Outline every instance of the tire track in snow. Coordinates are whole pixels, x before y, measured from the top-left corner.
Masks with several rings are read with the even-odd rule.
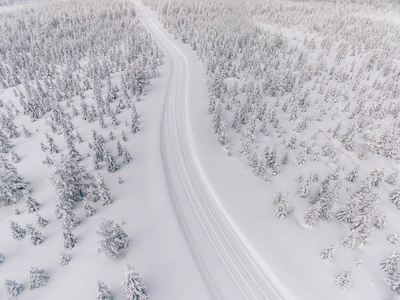
[[[283,299],[277,288],[280,283],[261,261],[250,254],[251,248],[243,243],[228,216],[223,209],[200,167],[191,139],[191,131],[187,101],[189,97],[188,77],[189,73],[189,62],[186,57],[175,44],[172,37],[165,31],[149,9],[138,2],[134,2],[139,19],[157,42],[171,62],[171,70],[166,98],[160,135],[164,168],[171,195],[178,217],[195,260],[213,299]]]

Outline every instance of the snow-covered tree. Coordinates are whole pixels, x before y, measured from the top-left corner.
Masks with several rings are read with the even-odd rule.
[[[47,284],[49,277],[47,273],[44,269],[41,269],[34,267],[32,268],[31,268],[29,272],[30,282],[30,289],[33,289],[38,288]]]
[[[119,165],[117,164],[113,155],[110,149],[106,149],[105,155],[105,159],[108,172],[114,172],[119,169]]]
[[[85,201],[84,204],[85,213],[86,217],[91,217],[95,213],[95,209],[91,206],[89,201]]]
[[[4,254],[0,252],[0,264],[4,262],[5,260],[5,255]]]
[[[76,243],[77,243],[77,239],[73,233],[72,233],[70,229],[64,228],[63,227],[63,231],[62,235],[63,239],[64,249],[70,250],[75,247]]]
[[[125,269],[125,278],[122,284],[123,286],[123,300],[147,300],[149,299],[147,295],[147,288],[143,282],[142,278],[139,275],[139,274],[134,271],[134,268],[128,265]]]
[[[346,289],[351,287],[352,283],[352,275],[353,277],[352,271],[343,271],[342,273],[335,277],[335,282],[337,286],[343,289]]]
[[[393,191],[389,194],[389,200],[394,204],[400,209],[400,189],[397,189]]]
[[[102,205],[108,205],[112,203],[113,202],[113,198],[111,196],[102,176],[98,173],[96,173],[95,177],[98,194],[98,198],[101,202],[102,200]]]
[[[71,256],[63,252],[60,252],[60,254],[59,261],[61,266],[65,266],[68,265],[71,259]]]
[[[17,299],[17,297],[24,289],[24,285],[15,281],[16,280],[11,280],[5,279],[4,281],[4,285],[7,296],[11,299]]]
[[[130,163],[132,160],[132,159],[129,152],[128,151],[126,147],[124,147],[123,150],[123,163],[126,164]]]
[[[37,223],[41,228],[42,226],[42,228],[47,226],[48,222],[48,221],[43,218],[38,214],[37,215]]]
[[[357,180],[359,172],[359,166],[357,166],[346,176],[346,180],[347,180],[351,182],[355,182]]]
[[[113,295],[106,284],[103,281],[99,280],[97,282],[97,300],[113,300]]]
[[[323,250],[321,251],[320,258],[328,261],[332,261],[335,255],[335,253],[334,244],[328,246]]]
[[[390,275],[394,274],[397,270],[398,263],[400,262],[400,253],[398,252],[393,252],[390,257],[383,260],[381,262],[379,266],[379,268],[386,272],[386,273]]]
[[[388,214],[385,213],[375,216],[375,219],[373,224],[375,228],[382,229],[386,228],[387,224],[387,215]]]
[[[398,271],[391,275],[386,279],[387,283],[391,289],[399,294],[400,294],[400,272]]]
[[[96,231],[100,238],[98,242],[98,251],[103,253],[110,258],[114,260],[124,257],[127,249],[130,244],[127,234],[123,230],[121,226],[114,221],[106,219],[102,219]]]
[[[29,224],[25,227],[27,227],[27,230],[30,237],[31,243],[36,246],[37,245],[41,244],[44,241],[44,237],[33,225]]]
[[[304,219],[305,224],[309,226],[313,226],[320,217],[321,215],[321,204],[319,201],[314,204],[312,204],[305,216]]]
[[[289,204],[290,199],[289,194],[290,193],[285,193],[283,196],[280,192],[276,197],[274,204],[276,205],[274,214],[279,218],[284,218],[291,214],[293,212],[293,208],[290,207]]]
[[[31,192],[27,190],[26,189],[23,193],[23,199],[28,210],[28,213],[34,213],[38,211],[40,206],[38,202],[31,197]]]
[[[10,226],[13,238],[19,240],[20,240],[26,236],[26,229],[25,229],[18,225],[19,224],[13,221],[10,221]]]

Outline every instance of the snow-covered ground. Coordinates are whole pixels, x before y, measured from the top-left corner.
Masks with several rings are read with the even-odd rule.
[[[116,141],[108,138],[111,129],[120,140],[124,129],[128,139],[123,143],[134,160],[127,165],[117,156],[117,163],[122,167],[114,173],[107,172],[104,165],[97,171],[103,176],[115,202],[106,206],[94,203],[96,213],[90,218],[85,217],[82,203],[77,204],[75,211],[82,222],[74,231],[79,243],[70,251],[62,249],[61,222],[54,215],[56,193],[50,182],[50,171],[55,168],[43,164],[46,154],[41,151],[40,142],[45,143],[45,132],[50,133],[64,155],[68,150],[62,135],[53,134],[46,122],[48,115],[33,122],[22,111],[21,103],[11,87],[0,90],[1,113],[13,113],[20,136],[11,139],[12,148],[22,159],[14,164],[32,189],[32,195],[41,205],[39,215],[49,221],[48,226],[39,229],[46,238],[42,244],[33,247],[28,236],[19,241],[12,238],[9,222],[13,220],[23,226],[36,223],[36,216],[28,213],[22,201],[16,205],[22,213],[15,216],[13,206],[0,207],[0,251],[7,258],[0,266],[0,284],[6,279],[14,279],[26,287],[17,299],[95,299],[97,279],[103,280],[117,299],[122,299],[123,270],[126,265],[135,266],[147,286],[150,299],[392,299],[393,293],[388,289],[384,272],[379,269],[380,262],[394,251],[399,251],[399,245],[388,243],[387,236],[400,232],[397,208],[386,198],[395,187],[383,183],[377,191],[384,197],[377,212],[387,212],[389,226],[384,230],[375,229],[369,245],[350,250],[340,244],[349,229],[340,223],[320,221],[312,228],[304,226],[304,215],[311,205],[308,200],[295,196],[298,188],[297,177],[315,172],[326,175],[339,165],[330,158],[322,158],[320,162],[310,162],[299,168],[293,156],[276,177],[267,182],[256,177],[248,166],[250,156],[237,154],[244,137],[235,136],[229,127],[228,133],[232,156],[228,157],[216,140],[209,114],[206,67],[189,44],[182,43],[163,27],[156,12],[134,0],[136,18],[163,52],[163,64],[158,67],[160,77],[152,78],[141,101],[132,100],[140,116],[140,133],[130,134],[131,110],[126,108],[116,115],[120,124],[112,124],[109,116],[104,117],[107,127],[102,129],[97,118],[92,124],[82,120],[81,115],[71,117],[71,121],[84,140],[75,146],[83,156],[80,164],[87,167],[89,173],[94,175],[93,152],[89,147],[94,129],[105,137],[106,144],[116,154]],[[122,223],[131,243],[125,257],[114,261],[97,252],[97,226],[104,217]],[[389,171],[399,170],[399,164],[374,154],[362,160],[353,152],[345,150],[337,139],[328,139],[336,150],[343,177],[360,163],[360,183],[376,165]],[[292,47],[307,50],[301,44],[307,35],[302,28],[281,29],[259,16],[254,24],[264,30],[280,31]],[[275,217],[275,194],[289,190],[295,211],[284,220]],[[321,130],[319,147],[328,136],[328,130],[339,121],[329,114],[322,123],[312,120],[304,136],[308,138],[315,131]],[[47,285],[33,290],[29,289],[29,270],[32,266],[46,269],[50,277]],[[335,284],[334,278],[347,269],[353,273],[352,286],[344,291]],[[322,249],[335,242],[336,255],[333,262],[322,261],[319,257]],[[345,204],[351,190],[355,192],[357,185],[344,182],[347,189],[340,194],[340,206]],[[66,267],[59,264],[60,251],[71,254],[71,261]],[[120,85],[121,72],[111,73],[111,83]],[[85,91],[87,103],[94,103],[93,90]],[[375,17],[392,23],[394,13]],[[33,135],[27,139],[21,132],[23,123]],[[281,124],[287,125],[287,132],[292,130],[286,116],[282,114]],[[0,12],[6,14],[25,8],[18,6]],[[7,299],[5,288],[0,285],[0,299]],[[71,103],[79,108],[80,98],[74,95]],[[259,138],[260,145],[279,141]],[[72,112],[64,99],[61,104],[66,111]],[[268,106],[273,105],[276,97],[270,97]],[[50,155],[56,161],[60,160],[58,155]],[[21,112],[16,112],[11,103]]]

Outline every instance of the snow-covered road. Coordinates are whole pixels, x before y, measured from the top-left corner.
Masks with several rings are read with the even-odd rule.
[[[202,171],[193,146],[190,121],[187,102],[191,97],[191,88],[188,83],[188,76],[197,76],[188,72],[190,61],[180,49],[181,45],[165,30],[157,19],[157,15],[139,2],[134,2],[139,19],[159,44],[171,65],[168,88],[165,98],[165,106],[160,137],[162,146],[161,153],[164,164],[164,169],[170,191],[170,195],[186,239],[192,252],[193,257],[207,285],[211,299],[282,299],[279,293],[250,254],[246,246],[239,238],[234,226],[222,208],[213,190]]]

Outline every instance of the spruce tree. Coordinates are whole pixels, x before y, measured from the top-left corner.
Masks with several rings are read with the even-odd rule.
[[[113,295],[106,284],[103,281],[99,280],[97,282],[97,300],[113,300]]]
[[[139,275],[139,274],[135,272],[133,267],[131,267],[128,265],[125,269],[125,278],[122,284],[123,284],[123,300],[147,300],[149,299],[147,295],[147,288],[144,284],[142,279]]]
[[[44,237],[33,225],[29,224],[27,226],[27,230],[30,237],[31,243],[35,246],[40,244],[44,241]]]
[[[26,229],[23,228],[18,225],[19,224],[13,221],[10,221],[10,226],[12,235],[14,239],[20,240],[26,236]]]
[[[102,219],[101,223],[98,225],[96,233],[101,237],[98,243],[98,251],[104,253],[108,257],[114,260],[124,257],[127,249],[130,243],[127,234],[123,230],[121,226],[112,220]]]
[[[39,269],[35,267],[33,268],[31,268],[29,273],[30,281],[30,289],[33,289],[38,288],[47,284],[49,277],[47,273],[44,269]]]
[[[11,280],[5,279],[4,281],[4,285],[6,292],[7,296],[11,299],[17,299],[17,297],[24,289],[24,285],[15,281],[16,280]]]

